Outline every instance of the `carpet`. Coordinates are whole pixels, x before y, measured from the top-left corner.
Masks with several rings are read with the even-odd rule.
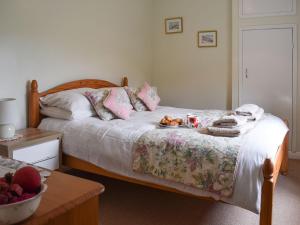
[[[170,193],[111,179],[71,169],[70,174],[97,181],[105,185],[106,190],[100,199],[100,224],[103,225],[259,225],[259,216],[249,211],[223,203],[209,201],[205,201],[173,193]],[[294,160],[289,160],[289,176],[280,176],[275,191],[275,195],[273,211],[273,225],[300,225],[300,161]]]

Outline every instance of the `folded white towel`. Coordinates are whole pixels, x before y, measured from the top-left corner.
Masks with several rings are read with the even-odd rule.
[[[236,109],[235,110],[235,111],[237,115],[246,116],[252,116],[258,111],[260,107],[254,104],[245,104],[241,106]]]
[[[244,134],[255,126],[256,122],[249,122],[241,126],[238,126],[234,128],[228,128],[216,127],[210,126],[212,127],[207,127],[208,133],[209,134],[215,136],[232,137],[236,137],[242,134]]]
[[[236,115],[226,115],[213,122],[213,126],[218,127],[231,128],[235,128],[233,127],[244,125],[247,121],[247,117]]]
[[[260,108],[253,114],[254,115],[248,117],[248,121],[257,121],[261,119],[264,114],[264,109]]]

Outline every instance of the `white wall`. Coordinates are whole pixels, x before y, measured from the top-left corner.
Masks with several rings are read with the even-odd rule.
[[[121,82],[121,78],[125,73],[129,78],[129,82],[134,85],[140,84],[146,80],[150,80],[152,69],[152,48],[151,44],[152,6],[152,0],[91,0],[85,1],[79,0],[0,0],[0,98],[7,97],[17,97],[19,118],[17,128],[25,127],[27,118],[26,113],[26,86],[29,80],[38,79],[40,91],[68,81],[89,78],[105,79],[117,83]]]
[[[231,0],[226,0],[154,0],[154,28],[153,73],[152,80],[154,85],[157,86],[162,99],[162,104],[172,105],[182,107],[196,108],[225,109],[231,107]],[[218,48],[198,48],[196,39],[198,30],[213,30],[218,30]],[[177,16],[183,16],[184,33],[180,34],[165,35],[164,30],[164,19],[168,17],[174,17]]]
[[[300,41],[300,1],[298,0],[296,5],[297,7],[297,14],[292,16],[265,17],[253,18],[247,18],[239,19],[239,7],[238,0],[233,0],[232,3],[232,79],[233,83],[232,84],[233,88],[232,99],[233,107],[237,106],[238,102],[238,75],[239,56],[238,52],[239,38],[239,29],[245,27],[260,25],[285,24],[296,24],[298,28],[298,65],[300,64],[300,47],[299,49]],[[300,151],[300,88],[299,90],[300,84],[300,70],[299,65],[298,67],[298,89],[296,99],[297,97],[297,104],[296,115],[297,119],[296,124],[296,138],[292,141],[294,141],[293,146],[294,147],[293,151]]]

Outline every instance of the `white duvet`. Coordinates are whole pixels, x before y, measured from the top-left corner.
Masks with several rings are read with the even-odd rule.
[[[95,117],[91,117],[83,120],[75,121],[68,121],[50,118],[43,119],[39,127],[40,129],[60,131],[64,134],[63,141],[63,151],[67,154],[92,163],[105,169],[112,172],[141,180],[150,182],[175,188],[181,191],[201,196],[207,196],[219,199],[217,195],[207,192],[182,184],[162,179],[149,175],[133,172],[132,167],[132,151],[133,145],[142,134],[147,131],[156,128],[159,120],[165,115],[169,115],[173,117],[184,117],[188,113],[195,113],[201,115],[201,111],[160,106],[155,112],[134,112],[129,120],[123,120],[103,121]],[[288,129],[282,120],[269,114],[265,114],[255,127],[245,135],[242,141],[238,163],[236,182],[233,195],[229,198],[221,199],[224,201],[239,206],[257,213],[260,211],[261,188],[263,180],[261,169],[265,159],[268,157],[274,160],[276,153],[286,134]]]

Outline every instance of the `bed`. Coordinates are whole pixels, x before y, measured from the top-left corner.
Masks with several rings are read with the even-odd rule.
[[[237,175],[233,197],[225,199],[203,192],[181,184],[156,178],[149,175],[137,174],[129,169],[130,157],[130,152],[125,150],[131,149],[132,144],[132,140],[137,138],[140,134],[150,129],[154,129],[156,121],[164,115],[176,110],[179,116],[191,111],[190,109],[175,109],[171,107],[159,107],[155,113],[150,112],[134,113],[129,121],[122,121],[118,120],[107,122],[101,121],[93,117],[79,121],[62,121],[58,119],[48,118],[44,118],[40,113],[39,99],[49,94],[61,91],[85,87],[93,88],[112,87],[119,86],[110,82],[101,80],[84,80],[76,81],[64,84],[44,92],[39,92],[37,81],[33,80],[31,84],[31,89],[29,97],[29,126],[50,130],[57,130],[64,133],[63,164],[69,167],[91,172],[102,175],[167,191],[188,195],[199,198],[221,201],[240,206],[257,213],[260,212],[260,225],[272,225],[272,215],[273,193],[279,173],[287,174],[288,134],[282,130],[270,129],[268,134],[264,135],[264,131],[262,128],[268,126],[269,123],[276,124],[280,127],[283,122],[278,118],[270,115],[259,124],[253,131],[249,132],[249,136],[254,136],[242,144],[244,149],[251,147],[256,151],[258,156],[263,157],[257,164],[260,165],[249,169],[246,159],[250,156],[243,156],[239,163],[240,171],[244,170],[249,172],[249,177],[253,173],[259,173],[261,177],[257,184],[248,185],[249,178],[243,174]],[[255,135],[261,136],[259,145],[251,141]],[[272,144],[273,152],[265,151],[263,147],[268,148],[268,144]],[[121,86],[128,86],[128,79],[124,78]],[[101,155],[96,156],[98,149],[103,149]],[[110,152],[104,149],[114,149],[114,156]],[[268,135],[273,139],[276,141],[270,141]],[[148,118],[145,120],[141,123],[142,118]],[[140,129],[134,129],[137,125]],[[244,195],[243,199],[240,195]],[[92,142],[92,139],[97,141]]]

